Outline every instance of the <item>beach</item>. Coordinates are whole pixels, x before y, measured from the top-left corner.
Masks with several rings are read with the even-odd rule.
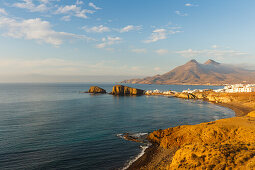
[[[253,114],[248,114],[255,109],[254,104],[255,102],[250,98],[245,99],[245,95],[254,96],[254,93],[250,94],[246,93],[247,94],[227,94],[227,97],[231,99],[230,102],[222,102],[222,97],[226,97],[226,94],[218,95],[220,94],[214,94],[216,99],[221,99],[221,100],[210,101],[207,99],[203,99],[205,100],[233,110],[236,117],[232,118],[223,119],[211,122],[198,124],[199,125],[189,125],[179,126],[163,130],[154,131],[148,137],[152,144],[145,152],[145,154],[132,164],[128,169],[177,169],[181,168],[186,169],[194,169],[205,168],[214,169],[230,167],[231,168],[250,168],[254,167],[253,153],[255,155],[254,146],[254,142],[255,136],[253,133],[255,127]],[[240,157],[245,159],[235,162],[235,156]],[[228,155],[224,155],[224,152],[231,152],[230,156]],[[225,161],[232,158],[232,162]],[[199,148],[203,148],[203,151],[199,151]],[[197,130],[201,134],[196,134]],[[239,132],[232,134],[233,131]],[[230,101],[225,98],[224,101]],[[204,133],[204,137],[200,135]],[[246,139],[248,135],[250,139]]]

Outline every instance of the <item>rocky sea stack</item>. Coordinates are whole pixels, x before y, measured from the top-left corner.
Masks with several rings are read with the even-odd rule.
[[[133,88],[121,85],[115,85],[117,86],[113,86],[113,88],[111,94],[116,95],[123,95],[121,96],[128,95],[142,95],[144,94],[144,90]]]
[[[105,94],[106,92],[107,91],[97,86],[91,86],[88,92],[88,93],[92,93],[97,94],[98,93]]]

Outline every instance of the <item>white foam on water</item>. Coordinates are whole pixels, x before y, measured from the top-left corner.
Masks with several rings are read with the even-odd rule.
[[[141,150],[141,152],[134,158],[129,161],[128,162],[122,169],[122,170],[126,170],[127,169],[137,160],[144,155],[146,149],[150,147],[151,145],[149,142],[148,144],[144,146],[140,146]]]
[[[147,133],[138,133],[130,135],[131,136],[138,137],[143,136],[149,134]]]

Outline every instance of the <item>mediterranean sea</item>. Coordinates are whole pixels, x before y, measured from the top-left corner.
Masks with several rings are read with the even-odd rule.
[[[129,164],[129,161],[134,160],[142,150],[143,144],[127,141],[119,137],[119,134],[126,133],[148,133],[159,129],[163,129],[180,125],[196,124],[234,116],[236,114],[232,110],[216,105],[207,102],[174,98],[170,98],[162,96],[113,96],[108,94],[94,95],[80,92],[88,91],[89,87],[96,84],[110,92],[114,84],[107,84],[55,83],[48,84],[0,84],[0,169],[112,169],[121,169]],[[216,89],[222,87],[212,86],[163,85],[147,85],[131,84],[127,86],[148,90],[156,89],[181,91],[185,89]]]

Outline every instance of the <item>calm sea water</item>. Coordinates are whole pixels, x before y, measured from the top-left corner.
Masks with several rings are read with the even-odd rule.
[[[120,169],[141,152],[140,144],[134,142],[126,141],[118,137],[117,134],[128,132],[133,133],[150,132],[154,130],[160,129],[186,124],[195,124],[234,116],[234,112],[228,109],[205,102],[179,99],[159,96],[117,97],[106,94],[102,95],[92,95],[79,92],[88,90],[91,84],[0,84],[0,169]],[[158,85],[131,85],[129,86],[144,89],[174,90],[179,91],[187,88],[194,89],[218,88],[219,87],[196,86]],[[111,92],[112,84],[100,84],[100,86]]]

